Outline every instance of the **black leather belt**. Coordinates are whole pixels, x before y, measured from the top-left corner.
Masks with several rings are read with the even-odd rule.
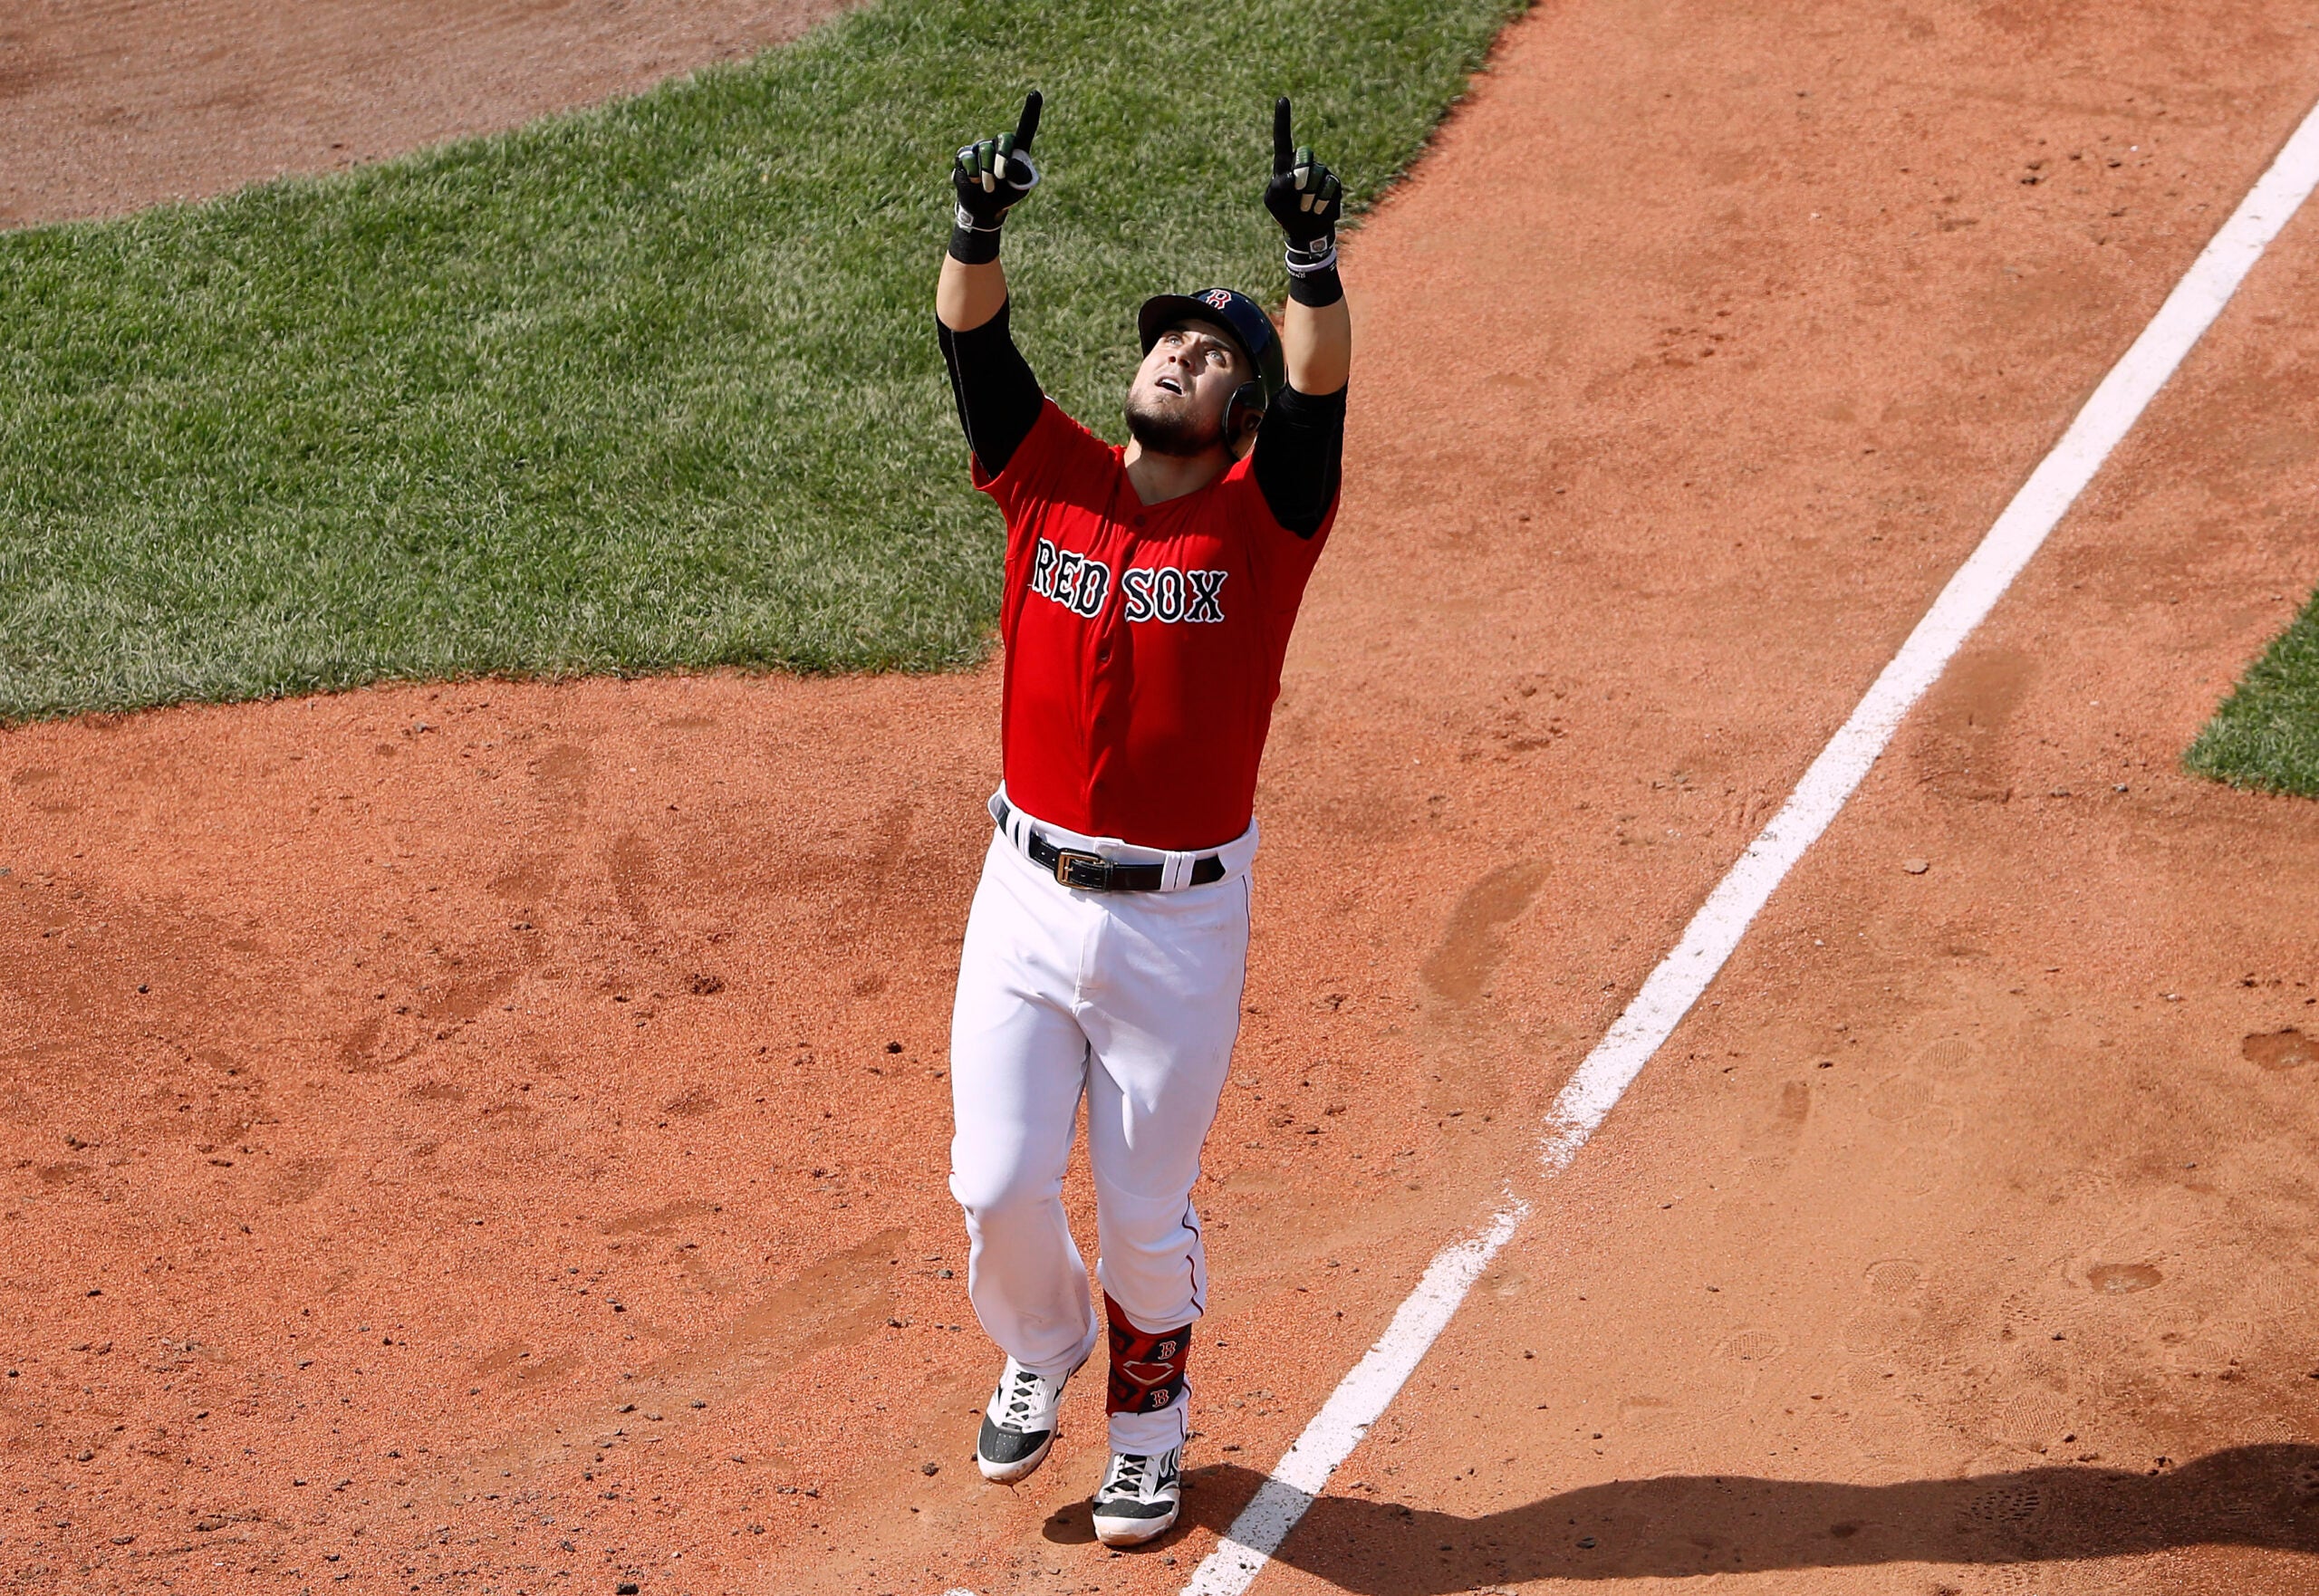
[[[1073,889],[1102,891],[1157,891],[1163,885],[1163,865],[1119,863],[1092,853],[1058,847],[1032,826],[1026,825],[1025,852],[1034,862],[1052,871],[1058,883]],[[1204,885],[1222,880],[1226,870],[1219,856],[1209,854],[1195,860],[1188,885]],[[1014,811],[1002,802],[997,822],[1004,831]]]

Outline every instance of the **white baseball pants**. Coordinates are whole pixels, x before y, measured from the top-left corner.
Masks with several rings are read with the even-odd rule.
[[[1088,892],[1065,888],[999,833],[989,849],[965,937],[950,1043],[954,1109],[951,1190],[964,1210],[969,1240],[968,1294],[982,1325],[1003,1350],[1036,1373],[1059,1378],[1090,1357],[1102,1332],[1060,1197],[1082,1096],[1086,1099],[1102,1288],[1140,1330],[1187,1327],[1202,1313],[1208,1283],[1200,1227],[1189,1198],[1238,1030],[1249,930],[1251,832],[1223,853],[1228,873],[1214,883],[1168,892]],[[1187,1433],[1188,1392],[1162,1413],[1111,1415],[1111,1448],[1148,1456],[1181,1445]],[[1055,843],[1134,863],[1168,857],[1030,822]]]

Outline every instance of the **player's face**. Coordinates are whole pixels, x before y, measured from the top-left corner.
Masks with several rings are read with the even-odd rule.
[[[1199,454],[1223,442],[1223,420],[1235,391],[1256,375],[1236,341],[1200,322],[1186,322],[1163,332],[1143,361],[1130,389],[1126,409],[1131,432],[1146,449],[1155,453],[1185,456]]]

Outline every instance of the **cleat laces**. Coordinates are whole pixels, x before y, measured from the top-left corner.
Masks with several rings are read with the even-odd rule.
[[[1111,1473],[1098,1495],[1107,1499],[1148,1500],[1172,1482],[1173,1470],[1165,1466],[1170,1461],[1168,1455],[1149,1456],[1127,1454],[1113,1454]]]
[[[1014,1370],[1015,1377],[999,1423],[1006,1428],[1025,1431],[1029,1430],[1031,1418],[1039,1405],[1041,1378],[1031,1371],[1018,1367]]]

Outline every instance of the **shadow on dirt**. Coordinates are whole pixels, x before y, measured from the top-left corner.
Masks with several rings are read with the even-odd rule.
[[[1368,1596],[1437,1596],[1531,1581],[1672,1577],[1753,1570],[1859,1566],[1906,1562],[1967,1564],[2035,1562],[2128,1555],[2199,1544],[2225,1544],[2319,1554],[2319,1446],[2276,1444],[2228,1448],[2180,1466],[2142,1473],[2084,1465],[1875,1486],[1735,1476],[1668,1476],[1591,1485],[1472,1518],[1349,1495],[1320,1499],[1288,1539],[1276,1559],[1342,1590]],[[1187,1520],[1221,1532],[1263,1477],[1236,1464],[1196,1470],[1188,1477]]]

